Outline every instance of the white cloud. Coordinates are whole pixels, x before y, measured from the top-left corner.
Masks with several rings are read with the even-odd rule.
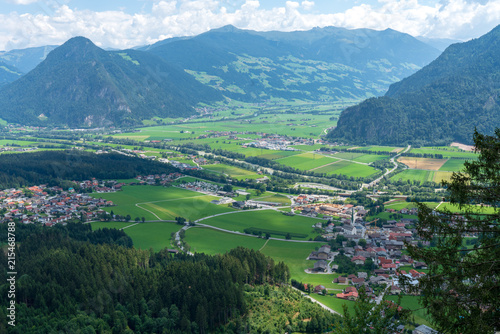
[[[7,2],[19,5],[28,5],[40,1],[38,0],[8,0]]]
[[[303,1],[302,0],[301,5],[306,11],[311,10],[314,6],[315,5],[314,1],[309,1],[305,0],[307,1]]]
[[[199,34],[211,29],[231,24],[243,29],[292,31],[310,29],[314,27],[335,26],[350,28],[394,29],[414,35],[463,39],[478,37],[491,29],[500,22],[500,0],[448,0],[429,5],[420,4],[418,0],[380,0],[377,5],[359,4],[343,12],[319,14],[309,12],[316,4],[312,1],[283,1],[283,5],[268,9],[261,8],[259,0],[238,1],[238,5],[233,8],[235,1],[221,0],[163,0],[150,3],[149,11],[133,14],[129,14],[119,10],[99,12],[73,9],[66,5],[51,8],[50,12],[45,11],[38,14],[21,14],[14,12],[7,14],[0,14],[0,50],[52,44],[61,44],[71,37],[79,35],[88,37],[98,45],[106,47],[123,48],[153,43],[159,40],[176,36],[186,36]],[[33,0],[14,0],[19,3]]]

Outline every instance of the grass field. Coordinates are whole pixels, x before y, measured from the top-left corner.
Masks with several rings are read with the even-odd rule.
[[[342,315],[344,315],[343,308],[343,304],[347,305],[347,308],[349,312],[353,312],[355,302],[353,301],[345,300],[337,298],[333,296],[326,296],[315,294],[311,294],[310,296],[321,303],[330,308],[336,311]]]
[[[427,182],[429,181],[433,181],[434,177],[434,171],[423,170],[415,169],[407,169],[405,170],[392,176],[390,180],[396,181],[400,180],[404,182],[408,181],[409,180],[413,182],[413,181],[417,181],[421,183]]]
[[[223,173],[228,175],[233,178],[238,179],[254,179],[262,177],[262,176],[257,174],[257,173],[233,166],[222,164],[217,164],[215,165],[205,165],[201,167],[206,170],[213,171],[219,173]]]
[[[320,167],[333,162],[337,161],[337,159],[322,156],[317,154],[311,153],[304,153],[296,155],[276,160],[278,162],[287,166],[288,166],[303,170],[310,170],[314,168]]]
[[[263,195],[265,196],[255,197],[250,198],[253,200],[260,201],[273,202],[280,203],[283,205],[289,205],[291,204],[291,200],[285,196],[280,194],[273,194],[268,193]]]
[[[109,212],[112,211],[116,214],[123,215],[130,214],[133,220],[137,217],[145,217],[146,220],[173,220],[176,216],[181,216],[192,220],[218,213],[234,211],[226,206],[218,206],[209,202],[217,197],[202,194],[188,190],[172,187],[167,188],[156,186],[125,186],[122,191],[114,193],[109,193],[93,194],[94,197],[101,197],[113,201],[116,206],[104,208]]]
[[[286,233],[292,233],[305,236],[300,240],[306,240],[309,238],[313,238],[317,235],[313,231],[312,225],[317,223],[320,220],[299,216],[287,216],[274,210],[261,210],[257,211],[241,211],[230,214],[223,215],[203,220],[200,223],[217,227],[232,231],[244,232],[245,228],[250,228],[274,231],[278,232],[270,236],[284,239]]]
[[[121,228],[128,227],[122,230],[131,237],[135,248],[144,249],[146,250],[151,248],[155,251],[158,251],[166,247],[170,248],[171,233],[180,230],[181,226],[174,223],[164,222],[149,222],[136,224],[131,222],[126,223],[122,222],[91,222],[92,228],[93,230],[107,227],[120,229]]]
[[[426,310],[422,307],[419,301],[419,296],[402,296],[400,306],[406,309],[412,310],[412,316],[415,322],[421,324],[428,325],[426,326],[431,326],[430,321],[430,315],[426,314]],[[399,296],[388,296],[387,300],[391,300],[397,302]]]
[[[477,153],[462,150],[458,148],[445,146],[446,147],[432,147],[412,148],[409,153],[432,154],[441,154],[444,158],[448,158],[455,157],[466,159],[476,159],[478,155]]]
[[[444,163],[440,168],[439,171],[452,171],[456,172],[460,171],[463,167],[464,163],[466,160],[458,159],[450,159]]]
[[[126,222],[116,222],[110,221],[112,222],[91,222],[92,230],[95,230],[104,228],[108,228],[121,229],[128,226],[135,224],[135,222],[134,221]]]
[[[222,254],[236,247],[240,246],[257,250],[261,248],[265,244],[266,240],[261,238],[231,234],[209,228],[197,227],[187,229],[185,236],[185,240],[191,247],[191,252],[196,252],[210,254]]]

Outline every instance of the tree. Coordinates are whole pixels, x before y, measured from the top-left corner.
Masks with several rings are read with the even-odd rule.
[[[409,311],[401,308],[396,304],[391,301],[386,300],[384,296],[379,304],[371,302],[371,297],[367,295],[364,287],[360,287],[359,296],[354,305],[353,310],[353,314],[350,313],[346,304],[343,305],[343,310],[344,316],[340,325],[332,332],[335,334],[357,334],[362,333],[383,334],[395,332],[396,328],[400,325],[404,325],[409,316]]]
[[[447,210],[433,210],[420,203],[418,205],[420,221],[417,225],[417,232],[423,239],[435,242],[435,248],[420,248],[414,245],[408,245],[409,254],[415,259],[424,261],[428,265],[429,273],[420,279],[419,285],[411,289],[421,291],[423,304],[431,314],[433,322],[439,330],[445,333],[492,333],[500,328],[500,283],[500,232],[499,227],[500,215],[500,130],[497,128],[493,136],[482,135],[475,131],[474,135],[475,151],[480,153],[477,160],[465,162],[463,172],[453,173],[451,181],[442,183],[448,190],[447,199],[457,207],[458,213]],[[462,250],[465,236],[478,236],[478,243],[469,249]]]

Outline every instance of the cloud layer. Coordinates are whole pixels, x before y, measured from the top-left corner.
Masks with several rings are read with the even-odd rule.
[[[196,35],[211,29],[231,24],[239,28],[263,31],[272,30],[289,31],[310,29],[314,27],[335,26],[350,28],[370,28],[379,30],[390,28],[418,36],[460,39],[464,40],[479,36],[490,30],[500,22],[500,0],[443,0],[432,5],[425,5],[416,0],[380,0],[376,5],[358,4],[341,13],[317,13],[314,1],[285,1],[282,5],[269,9],[264,9],[258,0],[238,1],[236,5],[229,6],[235,1],[211,0],[166,0],[145,2],[144,10],[140,13],[130,14],[120,10],[99,12],[88,10],[78,10],[52,0],[14,0],[10,2],[21,4],[34,3],[39,9],[37,14],[25,14],[14,12],[0,15],[0,50],[5,50],[52,44],[60,44],[75,36],[86,36],[102,47],[124,48],[148,44],[170,37]]]

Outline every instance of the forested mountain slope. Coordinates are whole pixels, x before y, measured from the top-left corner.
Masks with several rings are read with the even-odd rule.
[[[453,141],[471,144],[474,127],[481,133],[492,134],[495,128],[500,126],[500,25],[484,36],[465,43],[454,44],[447,48],[440,57],[413,75],[391,86],[384,97],[370,99],[343,111],[336,127],[327,136],[332,139],[356,143],[379,144],[448,144]]]

